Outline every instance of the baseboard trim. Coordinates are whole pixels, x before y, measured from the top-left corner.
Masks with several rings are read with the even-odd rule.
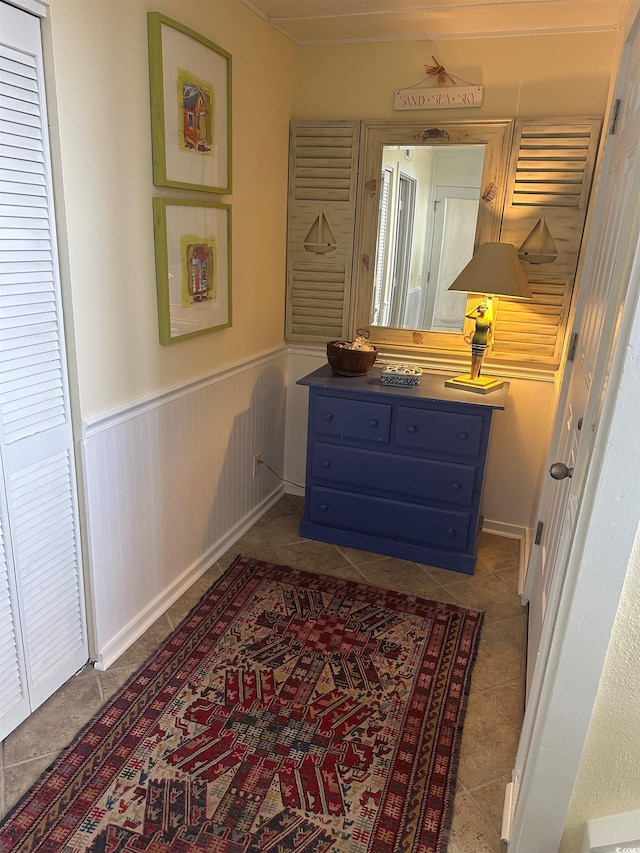
[[[640,849],[640,809],[611,815],[600,818],[588,820],[585,832],[582,849],[582,853],[616,853],[624,851],[631,853]]]
[[[94,661],[95,668],[104,672],[174,603],[238,540],[285,494],[283,486],[279,485],[276,490],[268,496],[221,539],[190,566],[167,588],[105,645],[102,651]]]
[[[285,493],[288,494],[304,497],[305,495],[305,488],[296,484],[288,481],[285,485]]]
[[[513,815],[517,798],[517,784],[515,779],[506,785],[501,828],[501,840],[508,844],[511,838],[513,819]]]
[[[520,540],[521,544],[520,551],[518,581],[518,594],[522,596],[529,554],[532,538],[532,529],[518,525],[514,525],[484,518],[482,527],[483,531],[492,534]]]

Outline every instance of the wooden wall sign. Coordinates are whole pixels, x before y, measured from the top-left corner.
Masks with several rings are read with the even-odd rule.
[[[464,86],[450,86],[417,88],[417,87],[396,90],[394,101],[394,110],[416,110],[435,109],[481,107],[483,97],[483,87],[476,85],[466,85]]]

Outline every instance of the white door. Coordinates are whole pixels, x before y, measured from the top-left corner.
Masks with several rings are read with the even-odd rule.
[[[17,604],[17,592],[9,543],[6,539],[3,520],[7,517],[4,490],[0,489],[0,675],[0,741],[4,737],[26,718],[30,712],[27,677],[21,640],[22,631]]]
[[[413,325],[418,328],[461,333],[463,329],[467,298],[466,294],[446,290],[466,265],[473,255],[480,192],[479,188],[457,186],[453,187],[440,185],[436,189],[434,207],[434,225],[426,290],[427,294],[423,320]]]
[[[55,234],[39,18],[0,1],[0,282],[0,525],[3,531],[0,552],[0,677],[0,739],[50,695],[88,660],[88,651],[78,523],[76,483]]]
[[[610,353],[614,344],[621,305],[627,290],[632,248],[631,239],[640,188],[638,149],[640,137],[640,111],[636,93],[640,84],[640,49],[635,40],[629,46],[627,78],[620,102],[620,111],[615,134],[611,135],[607,144],[595,215],[589,231],[589,246],[582,275],[573,332],[577,341],[574,360],[565,371],[554,432],[553,455],[548,462],[560,464],[546,478],[538,515],[543,527],[539,543],[532,548],[525,587],[525,597],[529,602],[529,627],[527,673],[528,695],[539,661],[544,666],[545,645],[541,640],[544,625],[553,626],[576,518],[595,437],[610,364]]]
[[[636,23],[626,47],[617,86],[620,112],[615,134],[607,138],[581,281],[574,330],[578,334],[575,359],[565,372],[554,434],[555,460],[573,470],[562,480],[547,479],[538,517],[545,523],[541,542],[533,547],[525,591],[530,594],[531,631],[528,666],[529,694],[515,768],[515,821],[518,832],[510,851],[537,851],[542,834],[535,791],[542,783],[551,791],[556,780],[542,778],[540,769],[535,769],[536,783],[532,785],[535,764],[541,760],[539,731],[552,723],[549,703],[553,688],[548,668],[563,652],[561,638],[556,644],[556,632],[562,632],[565,615],[571,603],[565,591],[565,578],[572,555],[580,550],[582,542],[574,538],[609,379],[611,368],[621,319],[638,250],[640,227],[640,45]],[[561,822],[555,829],[561,834],[563,815],[553,815]],[[544,826],[547,833],[551,820],[547,814]]]

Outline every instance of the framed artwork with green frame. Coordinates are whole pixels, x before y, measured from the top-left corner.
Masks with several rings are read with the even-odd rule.
[[[220,193],[231,193],[231,93],[232,61],[229,53],[193,30],[157,12],[148,12],[148,25],[153,167],[153,180],[156,185]]]
[[[230,327],[232,323],[231,296],[231,206],[220,202],[185,199],[153,198],[159,331],[160,343],[167,344]]]

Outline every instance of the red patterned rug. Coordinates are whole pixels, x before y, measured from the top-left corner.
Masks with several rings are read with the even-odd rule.
[[[0,826],[0,850],[78,853],[203,853],[395,853],[444,851],[451,817],[456,764],[466,697],[482,619],[478,612],[239,556],[159,650],[93,720]]]

